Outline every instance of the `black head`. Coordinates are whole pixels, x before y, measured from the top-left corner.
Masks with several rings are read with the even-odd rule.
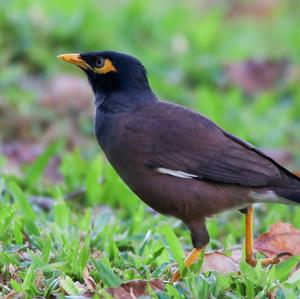
[[[58,56],[59,59],[77,65],[86,73],[95,95],[96,101],[103,103],[110,101],[116,101],[122,99],[124,105],[128,105],[130,103],[124,101],[136,102],[138,99],[141,100],[147,96],[153,95],[149,85],[145,68],[140,61],[130,55],[109,51],[104,51],[100,52],[88,52],[77,54],[63,54]]]

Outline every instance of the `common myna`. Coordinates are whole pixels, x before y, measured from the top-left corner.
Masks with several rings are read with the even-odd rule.
[[[184,262],[187,267],[195,261],[203,248],[210,240],[205,223],[206,218],[230,209],[238,209],[246,213],[246,261],[253,266],[257,263],[253,255],[253,238],[252,234],[253,216],[252,204],[257,202],[294,204],[300,202],[300,179],[280,165],[259,149],[225,131],[203,115],[178,105],[159,100],[149,85],[145,68],[140,61],[129,55],[108,51],[58,55],[59,59],[79,66],[86,74],[93,91],[96,110],[95,119],[95,132],[98,142],[112,165],[127,185],[147,204],[160,213],[174,216],[182,220],[189,228],[194,249]],[[279,255],[261,261],[265,265],[279,262]],[[180,278],[177,270],[173,276],[173,281]]]

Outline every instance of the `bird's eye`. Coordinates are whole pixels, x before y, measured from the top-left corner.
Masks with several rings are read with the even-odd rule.
[[[104,59],[101,57],[97,57],[96,62],[97,63],[95,63],[97,67],[102,67],[104,64]]]

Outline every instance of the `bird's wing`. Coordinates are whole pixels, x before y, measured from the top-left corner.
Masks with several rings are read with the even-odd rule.
[[[199,114],[175,105],[171,105],[163,102],[160,102],[153,107],[141,111],[126,124],[132,138],[132,134],[136,135],[136,146],[147,147],[144,151],[145,155],[145,165],[158,172],[184,178],[196,178],[226,183],[257,187],[280,181],[283,175],[279,165],[270,158],[249,144],[225,132],[211,121],[203,116]]]

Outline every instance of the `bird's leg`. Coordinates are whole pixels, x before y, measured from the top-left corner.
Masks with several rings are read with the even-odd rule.
[[[188,268],[198,259],[200,252],[201,254],[202,248],[194,248],[191,252],[186,258],[184,262],[184,266],[187,268]],[[181,278],[179,269],[178,269],[173,273],[171,281],[174,282],[178,281]]]
[[[245,242],[246,252],[246,262],[252,266],[256,265],[257,261],[254,256],[253,247],[253,218],[253,208],[251,205],[247,210],[245,219],[246,223],[246,238]],[[261,264],[265,266],[272,264],[276,264],[280,262],[280,257],[281,257],[285,255],[290,255],[289,253],[283,252],[272,257],[263,259],[261,260]]]
[[[194,248],[184,261],[184,264],[186,268],[190,267],[197,259],[199,255],[206,245],[208,244],[209,240],[209,236],[205,223],[204,219],[196,221],[192,221],[188,223],[186,223],[191,233],[191,237]],[[172,282],[175,282],[181,278],[179,270],[177,269],[172,276]]]
[[[245,235],[246,241],[245,239],[246,255],[246,262],[251,265],[254,266],[256,265],[256,261],[253,255],[253,207],[251,206],[249,207],[248,207],[245,218],[246,236]]]

